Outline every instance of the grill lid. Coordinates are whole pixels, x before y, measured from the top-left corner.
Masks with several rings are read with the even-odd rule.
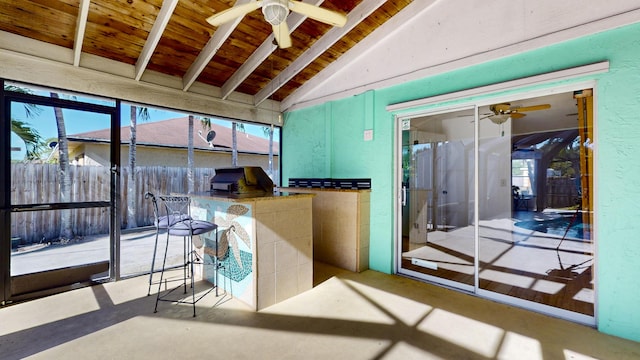
[[[215,169],[216,175],[210,179],[210,190],[213,192],[225,192],[239,194],[273,192],[274,185],[272,181],[261,167],[246,166],[246,167],[225,168]]]

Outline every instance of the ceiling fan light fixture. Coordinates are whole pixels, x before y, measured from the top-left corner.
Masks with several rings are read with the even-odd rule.
[[[288,0],[263,0],[262,10],[265,20],[272,25],[276,26],[280,24],[285,21],[289,13]]]
[[[489,117],[490,120],[494,123],[498,125],[500,125],[504,123],[511,118],[509,114],[497,114],[499,115],[494,115]]]

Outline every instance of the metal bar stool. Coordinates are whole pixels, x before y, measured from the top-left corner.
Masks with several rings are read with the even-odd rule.
[[[152,192],[146,192],[144,196],[147,199],[151,199],[153,207],[154,219],[154,225],[156,229],[155,236],[155,240],[153,254],[149,276],[148,297],[151,293],[151,289],[153,284],[153,277],[155,270],[155,262],[157,254],[158,241],[160,232],[162,231],[166,231],[169,226],[174,224],[177,222],[192,219],[188,214],[181,214],[178,216],[171,215],[165,216],[160,216],[156,198]],[[186,264],[186,257],[183,265]]]
[[[165,216],[167,220],[167,226],[165,252],[160,277],[154,313],[157,312],[158,302],[165,301],[177,303],[187,303],[193,305],[193,316],[196,316],[195,304],[215,288],[217,288],[217,283],[205,292],[196,298],[195,294],[194,277],[194,263],[201,260],[193,248],[193,235],[203,235],[215,231],[215,238],[218,239],[218,225],[207,221],[192,219],[190,215],[190,198],[187,196],[158,196],[165,210]],[[165,270],[169,243],[171,235],[183,237],[183,249],[185,258],[185,262],[183,270],[183,282],[162,295],[161,288]],[[189,267],[190,280],[190,285],[192,290],[191,301],[182,299],[172,299],[168,296],[179,288],[184,286],[184,294],[187,294],[187,267]]]

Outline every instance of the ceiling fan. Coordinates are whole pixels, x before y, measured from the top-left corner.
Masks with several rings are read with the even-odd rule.
[[[488,118],[494,123],[499,125],[504,123],[510,118],[514,119],[518,119],[526,116],[525,112],[535,111],[548,109],[552,106],[549,104],[542,104],[530,106],[513,106],[509,103],[501,103],[489,106],[491,113],[485,114],[486,116],[482,118]]]
[[[262,8],[262,12],[266,21],[272,25],[274,36],[280,48],[287,48],[292,45],[288,26],[286,20],[290,10],[316,20],[335,26],[341,27],[346,24],[347,18],[343,14],[299,1],[289,0],[257,0],[251,2],[233,7],[213,15],[206,19],[208,23],[214,26],[218,26],[229,21],[233,20],[259,8]]]

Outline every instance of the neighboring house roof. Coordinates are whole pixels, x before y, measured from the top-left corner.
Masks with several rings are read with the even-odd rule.
[[[159,146],[188,148],[188,116],[166,120],[151,122],[137,121],[137,146]],[[267,154],[269,149],[269,139],[237,131],[237,148],[239,152],[248,153],[258,153]],[[211,123],[211,130],[215,131],[216,135],[212,142],[216,150],[228,149],[232,149],[232,129],[227,127]],[[94,131],[68,135],[69,141],[110,141],[110,129],[103,129]],[[195,149],[211,149],[207,143],[197,134],[200,130],[204,139],[210,129],[204,127],[200,121],[194,119],[193,142]],[[126,144],[130,143],[130,130],[128,125],[120,128],[121,143]],[[273,141],[273,153],[277,155],[279,151],[279,143]]]

